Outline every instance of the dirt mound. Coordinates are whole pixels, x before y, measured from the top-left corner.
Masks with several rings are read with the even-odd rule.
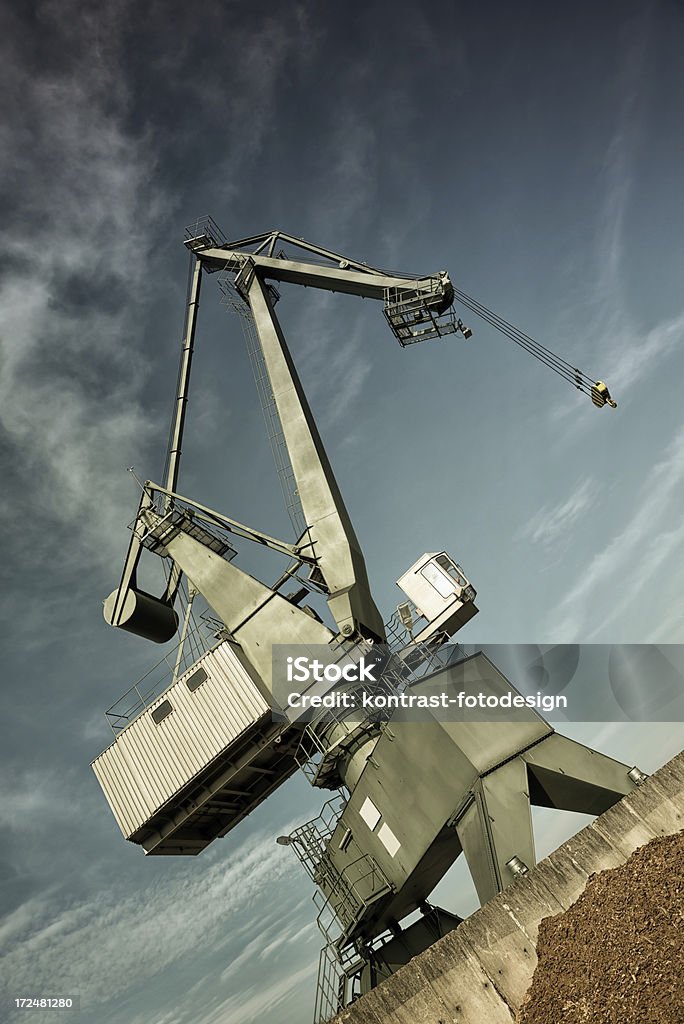
[[[537,952],[539,960],[527,997],[516,1018],[516,1024],[684,1024],[684,831],[676,835],[658,838],[637,850],[623,866],[591,876],[583,893],[567,911],[541,922]]]

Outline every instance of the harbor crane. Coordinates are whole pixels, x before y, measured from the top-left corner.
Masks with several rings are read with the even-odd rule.
[[[119,584],[103,604],[108,624],[163,645],[181,628],[181,643],[170,681],[140,684],[107,713],[116,738],[92,765],[124,836],[150,855],[195,855],[233,828],[299,768],[313,786],[333,793],[318,817],[277,840],[293,849],[317,887],[318,923],[324,935],[315,1020],[326,1020],[351,999],[370,988],[460,922],[458,915],[429,905],[429,895],[462,852],[483,904],[536,862],[530,804],[599,814],[644,779],[641,772],[561,736],[531,707],[517,705],[505,718],[441,715],[430,709],[416,719],[397,710],[444,691],[519,698],[520,692],[481,651],[469,656],[450,640],[477,612],[475,587],[460,564],[445,549],[422,554],[398,580],[404,598],[386,623],[374,600],[363,554],[275,310],[281,286],[304,286],[380,300],[388,326],[402,347],[449,334],[472,335],[454,309],[454,300],[488,318],[490,313],[456,289],[446,270],[420,277],[388,273],[278,231],[230,242],[208,217],[186,233],[191,266],[178,386],[164,481],[145,482]],[[180,493],[178,482],[202,278],[217,273],[226,302],[242,318],[296,536],[287,542],[268,535]],[[357,697],[367,668],[378,700],[369,711],[354,700],[323,700],[337,689],[312,679],[298,684],[298,701],[287,700],[286,669],[299,656],[317,661],[330,679],[351,678],[348,693]],[[594,381],[498,318],[497,326],[600,406],[615,404],[604,382]],[[268,584],[238,566],[236,546],[249,540],[287,558],[288,568]],[[201,595],[211,610],[211,642],[187,664],[182,658],[194,594]],[[167,566],[167,583],[159,597],[138,585],[139,560],[151,551]],[[315,606],[322,599],[328,604],[328,623]],[[182,624],[183,582],[187,580],[188,600]]]

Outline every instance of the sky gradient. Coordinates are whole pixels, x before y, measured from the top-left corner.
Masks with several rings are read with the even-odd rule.
[[[88,764],[111,740],[102,712],[160,656],[157,648],[104,626],[100,603],[117,582],[138,497],[128,466],[144,478],[160,479],[176,375],[186,278],[185,225],[209,212],[231,239],[277,228],[373,265],[422,274],[448,269],[456,285],[612,388],[619,408],[598,410],[565,383],[472,316],[473,339],[448,338],[401,350],[387,329],[379,303],[284,286],[278,310],[366,556],[376,601],[387,616],[399,600],[394,581],[424,551],[446,549],[463,564],[477,589],[480,613],[461,634],[467,643],[684,643],[684,417],[681,398],[684,369],[682,55],[684,12],[681,2],[447,3],[435,8],[403,2],[188,5],[65,1],[0,5],[1,142],[0,425],[4,702],[0,807],[0,970],[4,999],[28,994],[81,994],[80,1024],[297,1024],[310,1021],[319,940],[305,874],[273,838],[316,814],[322,800],[296,777],[246,822],[196,860],[148,859],[121,837]],[[239,324],[222,306],[214,280],[204,282],[180,490],[269,534],[290,536]],[[571,723],[561,731],[650,772],[682,747],[682,724]],[[538,815],[540,854],[557,846],[583,819]],[[444,884],[441,901],[461,914],[475,908],[463,871]],[[258,573],[262,557],[244,549],[239,564]]]

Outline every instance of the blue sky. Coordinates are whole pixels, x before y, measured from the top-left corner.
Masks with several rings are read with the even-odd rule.
[[[208,212],[232,239],[277,228],[372,264],[421,274],[448,269],[456,285],[610,386],[620,406],[601,410],[473,317],[473,339],[437,341],[402,351],[389,334],[378,303],[284,287],[279,311],[364,550],[377,603],[387,615],[398,600],[394,581],[424,550],[447,549],[463,563],[478,590],[479,615],[462,633],[468,643],[683,643],[684,460],[682,234],[682,7],[680,3],[447,4],[438,9],[406,3],[188,5],[66,2],[3,5],[0,15],[1,152],[0,425],[4,665],[0,871],[0,962],[7,996],[41,989],[81,993],[80,1024],[251,1024],[267,1017],[288,1024],[310,1019],[318,944],[307,880],[273,837],[318,812],[320,799],[295,778],[236,831],[193,861],[147,859],[120,837],[88,765],[110,740],[102,712],[156,660],[159,651],[103,625],[100,602],[117,581],[137,497],[127,466],[152,479],[161,474],[181,334],[186,268],[183,227]],[[289,533],[241,334],[208,278],[204,288],[181,486],[185,493],[272,534]],[[682,724],[570,723],[564,732],[650,771],[682,746]],[[539,815],[540,853],[555,846],[580,822]],[[461,913],[474,908],[468,882],[460,876],[445,883],[442,901]],[[245,549],[240,563],[258,572],[262,562]]]

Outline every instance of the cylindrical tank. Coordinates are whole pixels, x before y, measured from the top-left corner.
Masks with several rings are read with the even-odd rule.
[[[318,744],[325,752],[319,783],[314,783],[326,788],[336,789],[343,785],[352,791],[355,787],[369,757],[379,738],[380,726],[356,708],[342,719],[329,721],[324,717],[315,730],[318,735]]]
[[[104,601],[103,612],[106,622],[159,644],[168,642],[177,631],[179,622],[178,616],[171,604],[144,592],[130,587],[122,598],[118,589],[112,592]]]

